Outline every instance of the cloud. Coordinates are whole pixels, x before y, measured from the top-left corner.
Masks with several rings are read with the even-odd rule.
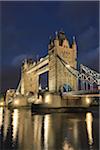
[[[12,66],[20,66],[22,62],[25,58],[32,58],[32,55],[22,54],[20,55],[15,57],[12,62]]]
[[[91,49],[95,49],[99,44],[99,40],[98,42],[99,37],[98,33],[96,29],[93,27],[91,26],[88,28],[83,32],[79,35],[78,41],[78,45],[80,49],[79,52],[82,53],[80,52],[84,53],[84,51],[87,52],[87,51],[91,51]]]
[[[78,52],[79,62],[82,63],[87,66],[93,69],[98,71],[99,69],[99,35],[96,28],[92,26],[90,26],[84,30],[79,36],[77,41],[78,45]]]
[[[91,69],[99,71],[99,57],[100,49],[98,46],[96,49],[92,49],[92,50],[87,52],[83,52],[83,55],[80,56],[80,62],[87,66],[88,67],[92,68]]]

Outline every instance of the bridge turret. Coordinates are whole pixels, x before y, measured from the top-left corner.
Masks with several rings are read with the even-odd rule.
[[[65,48],[69,48],[69,43],[66,37],[64,32],[62,31],[58,31],[60,32],[56,32],[56,37],[54,39],[54,46],[60,46]]]
[[[48,52],[49,56],[49,89],[50,91],[54,91],[58,92],[59,91],[59,87],[64,85],[65,84],[70,84],[70,85],[74,91],[75,90],[77,89],[77,81],[75,77],[73,77],[73,75],[69,73],[66,69],[61,63],[58,59],[58,56],[62,57],[60,58],[62,59],[71,66],[75,68],[77,68],[77,64],[76,60],[77,56],[75,41],[73,41],[73,48],[71,48],[69,42],[66,37],[65,33],[61,30],[62,31],[56,32],[56,36],[50,40]]]
[[[48,47],[49,51],[50,50],[54,47],[59,46],[65,48],[70,48],[69,42],[68,41],[66,37],[64,32],[62,30],[58,32],[56,30],[56,34],[55,32],[56,36],[55,37],[51,37],[51,35],[49,39],[50,39]]]
[[[50,50],[51,49],[54,47],[54,38],[53,40],[52,36],[50,36],[49,39],[48,49]]]
[[[69,48],[69,46],[70,48],[69,43],[66,37],[65,32],[63,32],[62,30],[58,32],[58,33],[59,46],[61,46],[65,48]]]
[[[27,59],[25,59],[22,64],[22,70],[27,70],[28,66],[28,64]]]
[[[33,61],[30,57],[29,59],[25,59],[22,64],[22,69],[23,71],[28,70],[29,67],[33,66]]]

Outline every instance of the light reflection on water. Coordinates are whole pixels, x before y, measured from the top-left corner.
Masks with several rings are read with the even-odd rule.
[[[6,109],[4,109],[4,117],[3,128],[4,126],[3,131],[3,140],[6,140],[6,138],[9,126],[10,126],[10,110]]]
[[[13,121],[12,119],[13,131],[13,141],[15,142],[18,128],[18,118],[19,114],[18,111],[19,113],[18,109],[14,109],[12,116]]]
[[[93,118],[92,113],[88,113],[90,112],[86,113],[86,121],[87,129],[88,137],[89,145],[92,145],[93,143],[93,139],[92,130],[92,126]]]
[[[1,106],[0,111],[0,129],[1,131],[1,127],[3,122],[3,108]]]
[[[15,149],[22,150],[85,150],[89,149],[93,150],[95,149],[99,150],[99,133],[94,130],[94,129],[99,130],[99,126],[98,122],[99,118],[97,116],[95,119],[94,114],[93,114],[89,112],[80,114],[78,113],[58,113],[41,115],[37,114],[32,114],[30,109],[17,109],[11,110],[0,108],[0,146],[2,150],[13,150],[11,149],[17,150]]]

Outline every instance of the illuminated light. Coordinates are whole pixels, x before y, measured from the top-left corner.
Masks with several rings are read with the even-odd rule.
[[[39,90],[42,90],[41,84],[40,83]]]
[[[11,90],[7,90],[8,94],[10,91]]]
[[[18,100],[14,100],[14,104],[17,105],[19,104],[19,101]]]
[[[48,90],[48,87],[44,88],[47,90]]]
[[[14,109],[13,115],[13,119],[12,123],[13,127],[13,141],[17,140],[16,139],[18,127],[18,121],[19,113],[17,109]]]
[[[70,65],[66,65],[68,69],[69,67],[70,69]]]
[[[92,145],[93,143],[92,130],[92,126],[93,118],[92,113],[86,113],[86,121],[87,129],[88,137],[89,145]]]
[[[0,130],[3,122],[3,108],[1,106],[0,111]]]
[[[17,90],[16,95],[19,95],[19,92]]]
[[[10,121],[9,116],[10,118],[10,110],[6,109],[4,109],[4,127],[3,134],[4,138],[3,139],[5,142],[7,134],[9,126]]]
[[[0,102],[0,105],[3,106],[4,104],[4,102]]]
[[[46,115],[44,121],[44,142],[45,150],[48,150],[48,147],[49,137],[50,123],[50,116],[48,115]]]
[[[40,63],[43,59],[44,58],[40,58]]]
[[[51,104],[51,95],[46,95],[45,99],[45,103],[50,104]]]
[[[86,97],[86,103],[89,105],[91,103],[91,99],[88,97]]]

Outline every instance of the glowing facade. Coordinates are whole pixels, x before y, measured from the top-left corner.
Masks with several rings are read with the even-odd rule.
[[[71,46],[70,47],[69,42],[66,37],[64,32],[62,31],[59,32],[55,34],[57,35],[53,38],[50,38],[49,44],[48,47],[48,54],[46,57],[39,59],[41,60],[36,63],[36,62],[33,63],[31,59],[29,60],[25,60],[22,66],[21,83],[21,93],[23,94],[29,92],[37,93],[39,89],[39,75],[44,73],[48,71],[48,87],[49,91],[54,92],[59,92],[60,88],[64,86],[64,85],[68,85],[70,86],[72,90],[77,90],[77,80],[75,76],[69,72],[61,62],[58,57],[60,56],[60,58],[64,61],[70,66],[76,69],[77,69],[77,46],[75,40],[75,38],[73,38],[73,41]]]

